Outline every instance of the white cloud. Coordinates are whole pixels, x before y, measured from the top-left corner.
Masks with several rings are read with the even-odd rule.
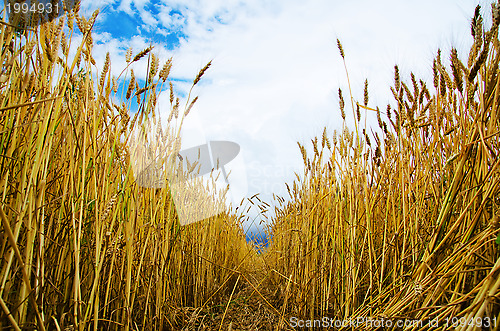
[[[133,7],[139,12],[145,25],[157,29],[181,29],[186,36],[175,50],[169,51],[164,44],[154,48],[164,60],[174,55],[173,76],[191,80],[208,61],[213,59],[213,65],[194,92],[200,97],[194,109],[204,126],[207,139],[229,139],[239,143],[250,167],[264,179],[250,181],[250,195],[260,190],[269,193],[282,186],[281,194],[285,193],[283,181],[294,179],[293,171],[301,172],[301,157],[296,145],[297,140],[305,142],[322,133],[322,127],[327,125],[330,134],[341,126],[336,89],[342,88],[348,105],[348,86],[343,64],[337,50],[336,39],[340,39],[344,47],[353,95],[356,99],[361,100],[364,81],[368,77],[371,105],[385,108],[387,102],[392,102],[389,88],[392,81],[394,64],[398,64],[405,80],[413,70],[417,77],[430,81],[432,60],[438,47],[443,49],[445,64],[452,44],[464,53],[470,42],[469,23],[475,4],[469,1],[444,0],[439,2],[427,0],[417,2],[389,0],[375,1],[362,0],[339,2],[323,0],[270,2],[266,1],[180,0],[166,1],[158,7],[160,13],[155,18],[147,13],[148,0],[123,0],[118,8],[132,15]],[[130,41],[106,44],[117,52],[131,45],[137,51],[148,46],[145,36],[136,36]],[[178,83],[177,88],[186,91],[190,83]],[[136,70],[136,75],[145,74],[145,65]],[[481,1],[485,10],[489,10],[488,2]],[[351,110],[347,109],[348,118],[352,118]],[[172,9],[180,13],[172,16]]]
[[[248,160],[265,169],[288,170],[279,177],[268,171],[250,189],[267,193],[274,191],[281,185],[281,194],[285,194],[283,181],[294,179],[293,170],[300,172],[302,164],[295,141],[307,141],[315,135],[321,134],[323,126],[328,126],[331,132],[341,124],[336,94],[337,88],[341,87],[348,99],[348,87],[344,68],[336,46],[336,37],[343,42],[354,97],[361,101],[364,80],[368,77],[372,104],[383,108],[392,101],[389,88],[392,81],[394,64],[398,64],[407,80],[410,71],[414,71],[418,76],[430,81],[432,59],[438,47],[445,49],[443,58],[447,58],[448,51],[452,43],[460,49],[469,43],[468,28],[468,16],[472,15],[474,6],[463,2],[447,1],[437,4],[433,1],[407,2],[385,1],[358,1],[341,4],[329,1],[301,2],[288,2],[281,7],[267,8],[260,3],[252,7],[236,5],[231,10],[230,23],[213,26],[209,18],[217,12],[215,3],[211,8],[188,6],[187,41],[183,42],[176,55],[183,68],[193,73],[209,58],[214,58],[214,65],[207,74],[212,83],[203,87],[197,109],[205,124],[208,137],[224,137],[237,141],[252,159]]]

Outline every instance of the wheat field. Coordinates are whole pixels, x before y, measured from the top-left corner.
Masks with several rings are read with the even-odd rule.
[[[173,59],[160,60],[152,47],[124,54],[127,64],[118,78],[111,75],[109,53],[103,67],[97,67],[92,54],[92,29],[99,11],[87,18],[80,15],[78,3],[60,17],[36,26],[20,26],[18,22],[1,24],[0,125],[0,328],[18,330],[261,330],[326,329],[499,330],[500,318],[500,74],[499,5],[492,5],[490,26],[485,26],[479,5],[473,14],[470,31],[474,39],[467,58],[461,59],[456,49],[445,55],[438,51],[434,61],[432,86],[414,76],[400,77],[398,66],[394,66],[393,104],[381,108],[370,105],[366,80],[364,100],[357,101],[339,88],[339,110],[344,122],[340,133],[325,130],[309,143],[297,143],[304,162],[304,175],[287,184],[289,197],[275,197],[275,216],[264,230],[271,239],[268,247],[259,249],[246,241],[242,225],[245,218],[231,209],[203,221],[181,226],[168,182],[161,188],[140,187],[135,179],[134,154],[129,143],[137,132],[158,119],[157,100],[162,91],[170,93],[170,128],[160,128],[150,139],[151,148],[175,155],[180,147],[179,129],[198,99],[190,94],[184,109],[175,93],[170,75]],[[147,61],[147,77],[135,77],[134,64]],[[375,113],[379,127],[371,127],[360,119]],[[247,200],[265,210],[271,205],[255,196]],[[210,67],[209,62],[192,81],[194,87]],[[338,40],[339,54],[348,74],[348,61]],[[355,125],[348,128],[345,119],[353,116]]]

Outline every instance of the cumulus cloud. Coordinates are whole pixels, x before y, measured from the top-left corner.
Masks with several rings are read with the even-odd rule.
[[[388,102],[392,102],[389,88],[392,81],[394,64],[398,64],[405,78],[412,71],[420,78],[430,82],[432,59],[438,48],[442,48],[445,59],[452,45],[464,54],[471,40],[469,33],[469,20],[476,5],[468,1],[445,0],[438,2],[427,0],[414,2],[390,0],[337,2],[324,0],[306,1],[228,1],[174,0],[170,1],[124,0],[118,3],[106,1],[105,19],[109,22],[118,15],[134,16],[141,26],[126,37],[115,32],[112,36],[98,30],[95,39],[103,42],[95,47],[99,61],[104,61],[105,52],[110,51],[115,71],[124,64],[123,53],[130,45],[137,52],[153,43],[156,51],[163,60],[174,56],[172,76],[180,93],[185,96],[195,75],[208,61],[213,60],[213,64],[193,93],[200,96],[195,106],[193,120],[203,123],[205,139],[233,140],[239,144],[248,165],[249,179],[248,196],[261,191],[268,199],[272,193],[286,194],[284,182],[293,180],[295,172],[301,172],[302,164],[296,141],[305,142],[322,133],[323,126],[327,126],[330,134],[341,126],[336,89],[342,88],[347,102],[349,97],[349,87],[343,63],[338,53],[335,39],[340,38],[344,47],[353,97],[362,100],[364,79],[369,81],[370,105],[384,108]],[[168,97],[161,96],[160,110],[168,112]],[[137,64],[136,74],[145,76],[146,64]],[[84,2],[89,4],[88,11],[103,3]],[[348,111],[348,124],[353,125],[352,114]],[[483,8],[489,8],[487,2],[482,0]]]

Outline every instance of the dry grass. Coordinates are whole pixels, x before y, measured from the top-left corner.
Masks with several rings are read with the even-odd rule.
[[[295,182],[289,191],[291,201],[282,206],[272,226],[273,240],[269,250],[269,263],[277,272],[270,272],[269,284],[275,288],[277,301],[289,315],[312,319],[326,316],[339,320],[351,318],[437,319],[443,323],[447,317],[464,317],[469,321],[487,317],[500,319],[499,243],[495,241],[499,234],[500,180],[500,123],[499,114],[500,90],[498,70],[500,49],[497,18],[490,30],[483,32],[478,11],[473,24],[473,31],[480,30],[476,35],[468,66],[464,65],[453,49],[450,69],[446,69],[439,52],[434,62],[434,88],[429,88],[411,74],[411,85],[405,85],[395,67],[395,85],[392,89],[396,102],[395,109],[388,108],[383,120],[379,110],[368,107],[366,85],[364,103],[353,105],[353,116],[358,122],[354,133],[345,128],[341,134],[334,134],[332,143],[325,131],[321,139],[312,140],[314,154],[307,156],[305,147],[300,146],[304,158],[305,180]],[[379,128],[370,136],[360,124],[360,110],[377,113]],[[345,119],[343,98],[339,90],[342,114]],[[493,16],[499,18],[498,8],[493,7]],[[344,62],[345,56],[339,41],[339,49]],[[460,329],[473,328],[467,324]]]
[[[406,84],[395,66],[394,105],[384,112],[370,106],[367,81],[363,103],[356,103],[350,95],[352,114],[346,114],[343,92],[339,90],[341,117],[354,116],[356,127],[331,136],[325,131],[312,142],[312,155],[300,144],[306,175],[289,186],[290,199],[277,198],[280,205],[269,229],[273,237],[269,247],[260,254],[246,243],[241,227],[242,219],[229,211],[203,222],[180,226],[169,187],[141,188],[135,181],[134,151],[127,146],[136,132],[157,121],[155,107],[159,92],[170,89],[170,129],[155,132],[149,142],[153,151],[178,151],[178,130],[198,98],[189,96],[182,111],[169,78],[172,58],[162,65],[150,46],[134,56],[131,49],[125,55],[127,66],[119,77],[112,77],[109,55],[100,71],[93,60],[91,31],[97,12],[88,20],[78,15],[77,7],[60,18],[31,29],[17,31],[12,25],[1,25],[0,124],[0,327],[13,329],[210,330],[278,330],[291,328],[290,317],[317,319],[326,316],[338,320],[363,317],[394,319],[438,319],[443,323],[447,317],[464,317],[470,320],[487,317],[500,319],[499,287],[500,163],[499,81],[500,43],[498,37],[499,9],[493,5],[493,26],[485,32],[479,10],[475,14],[471,30],[475,40],[465,64],[453,50],[447,66],[438,54],[434,62],[434,87],[428,87],[412,75]],[[380,127],[372,131],[362,121],[362,113],[375,112]],[[149,61],[145,80],[134,77],[133,63]],[[84,37],[80,44],[72,45],[77,27]],[[199,82],[210,63],[193,79],[193,86]],[[130,118],[131,104],[136,103],[139,110]],[[342,61],[348,59],[338,41]],[[76,56],[69,56],[69,49],[76,49]],[[259,201],[263,210],[269,205]]]
[[[241,219],[224,214],[204,222],[181,227],[168,189],[149,189],[138,186],[134,179],[130,151],[126,144],[135,130],[154,117],[157,97],[168,77],[172,61],[168,60],[156,77],[160,60],[151,54],[152,48],[143,50],[133,57],[131,52],[127,52],[128,64],[119,78],[111,77],[109,55],[102,70],[97,72],[92,54],[91,28],[97,12],[87,21],[75,11],[67,13],[61,18],[29,30],[16,31],[10,26],[2,25],[0,37],[3,82],[0,88],[0,186],[1,197],[0,216],[2,222],[0,228],[0,285],[1,325],[15,329],[35,327],[39,329],[118,329],[175,329],[179,327],[176,311],[184,307],[209,307],[225,303],[220,300],[232,291],[237,272],[245,267],[244,258],[253,252],[246,242],[240,226]],[[144,87],[140,87],[132,69],[134,62],[148,60],[150,65]],[[178,101],[172,103],[172,112],[178,125],[194,103],[187,105],[186,111],[179,113]],[[82,44],[72,45],[76,25],[84,35]],[[176,141],[176,132],[166,130],[165,142]],[[118,90],[117,79],[131,81],[122,91]],[[129,109],[136,100],[139,110],[131,119]],[[115,105],[111,99],[115,95],[125,101]],[[76,49],[76,56],[70,56],[68,49]],[[195,79],[200,80],[205,67]]]

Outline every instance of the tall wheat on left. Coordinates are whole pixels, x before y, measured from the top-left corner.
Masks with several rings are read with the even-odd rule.
[[[35,327],[39,329],[138,329],[159,329],[177,324],[176,308],[214,302],[233,289],[224,286],[241,264],[247,247],[237,218],[223,214],[201,223],[180,228],[169,189],[149,189],[138,186],[134,180],[127,143],[132,132],[154,117],[157,100],[164,84],[171,89],[171,119],[180,122],[191,109],[195,100],[188,100],[184,112],[179,112],[179,99],[174,96],[172,84],[167,82],[172,62],[170,58],[159,71],[159,60],[148,47],[133,57],[130,49],[126,55],[128,66],[118,78],[112,77],[109,54],[102,69],[96,72],[91,31],[97,16],[97,10],[88,20],[79,15],[78,5],[59,18],[32,28],[21,30],[7,24],[1,24],[0,49],[0,165],[0,325],[18,330],[25,327]],[[142,87],[133,72],[134,63],[148,59],[148,74]],[[175,141],[175,132],[159,132],[165,143]],[[130,103],[137,101],[139,110],[132,117],[129,111]],[[83,35],[81,43],[72,45],[76,33]],[[201,70],[192,85],[199,81],[208,66]],[[121,95],[121,104],[112,103],[112,97]],[[122,80],[123,91],[117,88]]]

